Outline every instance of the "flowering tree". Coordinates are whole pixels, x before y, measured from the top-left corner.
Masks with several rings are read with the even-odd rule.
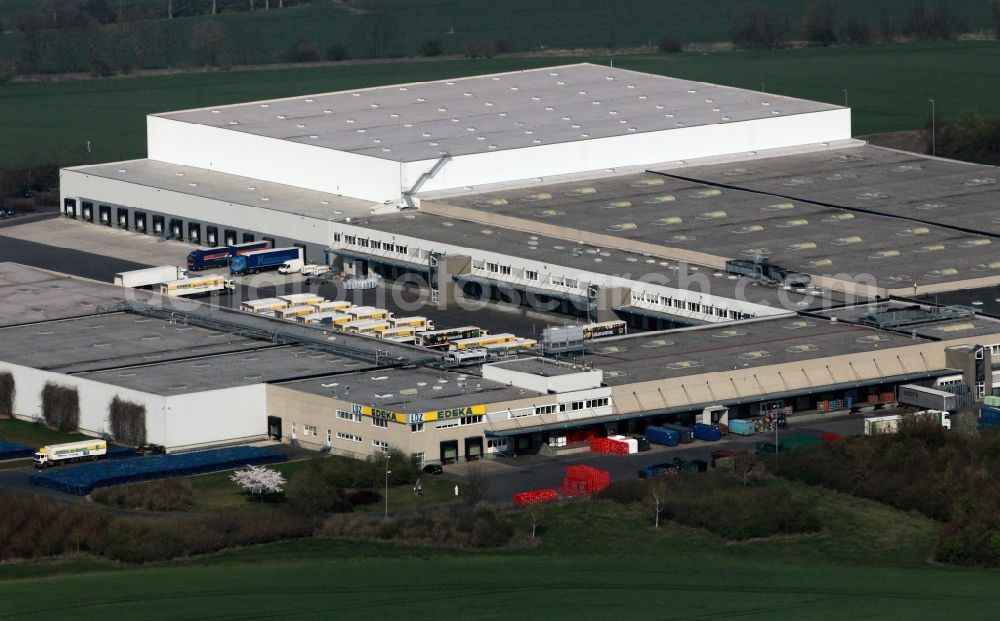
[[[283,491],[283,486],[286,482],[285,477],[279,472],[268,467],[251,465],[234,472],[230,479],[249,494],[263,496],[269,494],[277,494]]]

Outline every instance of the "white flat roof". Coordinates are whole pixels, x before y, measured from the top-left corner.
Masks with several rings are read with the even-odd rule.
[[[831,110],[840,106],[590,64],[578,64],[490,75],[362,89],[165,113],[154,116],[402,162],[435,159],[445,153],[455,156],[706,125],[721,124]]]

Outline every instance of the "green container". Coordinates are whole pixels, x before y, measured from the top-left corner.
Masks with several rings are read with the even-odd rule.
[[[992,407],[1000,407],[1000,396],[986,395],[983,400],[984,405]]]

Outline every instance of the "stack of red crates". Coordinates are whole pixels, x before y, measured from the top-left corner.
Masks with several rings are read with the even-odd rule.
[[[551,502],[557,500],[558,496],[556,490],[550,489],[542,489],[538,490],[527,491],[513,494],[513,501],[516,506],[522,506],[535,503]]]
[[[627,443],[607,438],[598,438],[597,437],[589,439],[590,450],[595,453],[627,455],[629,450]]]
[[[577,496],[593,494],[606,488],[610,483],[610,476],[608,472],[587,466],[569,466],[561,490],[562,494],[566,496]]]

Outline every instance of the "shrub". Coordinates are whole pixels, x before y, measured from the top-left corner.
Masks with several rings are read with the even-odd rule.
[[[507,39],[499,39],[494,42],[495,53],[500,54],[507,54],[512,53],[516,51],[516,46],[511,40]]]
[[[666,34],[664,34],[661,38],[658,45],[658,51],[662,53],[674,53],[682,51],[682,45],[679,39],[673,36]]]
[[[609,500],[624,505],[637,504],[648,501],[650,497],[649,485],[646,481],[638,479],[626,479],[626,480],[615,482],[597,494],[598,498]]]
[[[327,60],[336,61],[341,61],[350,59],[349,50],[345,44],[338,42],[330,45],[326,48],[325,55]]]
[[[384,520],[373,520],[368,516],[336,516],[328,519],[320,530],[320,534],[331,537],[354,539],[379,539],[414,545],[425,545],[467,548],[495,548],[510,545],[515,535],[513,526],[494,510],[486,506],[478,505],[474,508],[466,506],[452,506],[430,511],[402,511]]]
[[[382,496],[373,490],[365,489],[352,491],[346,494],[346,499],[348,503],[354,507],[370,505],[380,502],[382,500]]]
[[[420,46],[420,54],[424,56],[431,57],[440,56],[443,52],[443,47],[441,41],[436,39],[431,39],[423,42]]]
[[[77,389],[73,387],[62,386],[48,381],[42,389],[42,412],[44,421],[50,426],[64,432],[77,430],[79,425],[79,397]]]
[[[292,47],[287,50],[279,52],[277,56],[279,62],[286,63],[297,63],[314,62],[319,60],[319,53],[310,41],[304,39],[299,39]]]
[[[185,511],[193,505],[194,498],[193,487],[189,479],[183,478],[175,478],[121,486],[99,489],[92,492],[91,497],[95,502],[124,509],[137,509],[151,511]]]
[[[117,441],[134,446],[146,443],[146,431],[145,406],[140,404],[123,400],[116,396],[109,405],[109,420],[112,435]]]
[[[731,476],[715,472],[697,476],[678,476],[665,479],[666,489],[661,512],[662,517],[687,525],[704,529],[731,540],[742,540],[771,536],[815,532],[821,530],[822,525],[818,516],[802,503],[794,499],[788,489],[764,486],[745,487]]]
[[[15,381],[13,375],[9,372],[0,372],[0,415],[13,415],[13,409],[14,399],[16,392]]]

